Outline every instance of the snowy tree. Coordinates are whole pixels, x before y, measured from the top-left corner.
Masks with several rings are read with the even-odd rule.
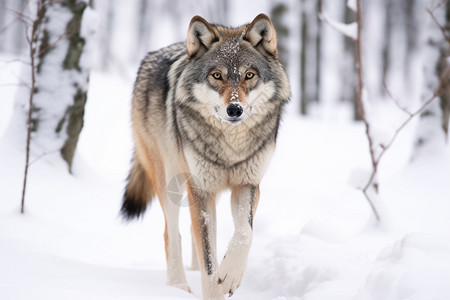
[[[92,18],[87,2],[82,0],[64,0],[60,1],[40,0],[37,4],[37,15],[31,27],[30,52],[32,69],[31,74],[32,98],[25,97],[26,93],[20,90],[17,95],[15,110],[15,116],[11,122],[24,122],[29,112],[28,127],[31,153],[36,156],[59,151],[62,157],[67,163],[70,171],[79,135],[83,126],[84,109],[87,97],[90,63],[87,49],[89,45],[89,36],[92,32],[91,24]]]
[[[448,88],[450,84],[450,77],[442,78],[449,66],[450,28],[450,5],[445,1],[441,1],[428,8],[429,16],[427,20],[426,29],[425,62],[423,65],[423,73],[424,83],[422,100],[424,101],[434,94],[438,95],[439,101],[433,101],[421,114],[416,139],[416,156],[423,146],[437,143],[442,144],[447,136],[448,139],[448,132],[450,108],[450,92]]]
[[[54,152],[59,152],[68,166],[69,172],[72,172],[72,164],[79,135],[83,126],[84,108],[86,104],[90,65],[89,60],[89,40],[92,33],[93,15],[88,7],[88,2],[81,0],[40,0],[30,5],[37,12],[34,18],[25,15],[20,18],[29,30],[27,37],[30,61],[22,75],[28,74],[30,83],[29,90],[19,89],[16,95],[15,111],[10,126],[10,134],[15,135],[26,124],[26,153],[21,205],[21,212],[24,213],[24,209],[30,154],[39,157]],[[19,132],[18,137],[23,135]]]

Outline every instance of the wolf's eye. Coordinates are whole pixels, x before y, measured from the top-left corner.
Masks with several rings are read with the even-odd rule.
[[[247,72],[245,76],[245,79],[248,80],[254,78],[255,74],[256,73],[251,72]]]
[[[213,74],[212,72],[212,77],[217,80],[221,80],[222,78],[222,76],[220,72],[214,72]]]

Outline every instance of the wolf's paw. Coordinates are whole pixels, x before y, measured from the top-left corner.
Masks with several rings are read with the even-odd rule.
[[[187,291],[189,293],[193,294],[193,293],[188,284],[186,283],[174,283],[172,284],[168,284],[171,286]]]
[[[222,290],[223,294],[227,294],[231,297],[233,294],[240,285],[243,278],[244,273],[246,265],[246,261],[237,255],[227,254],[224,258],[220,266],[219,271],[219,276],[218,283]]]

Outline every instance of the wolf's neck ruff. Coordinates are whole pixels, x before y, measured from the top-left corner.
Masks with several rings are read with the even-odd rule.
[[[184,116],[177,119],[179,131],[179,137],[181,141],[185,140],[187,144],[199,155],[206,159],[211,163],[226,169],[232,168],[239,164],[245,163],[250,158],[255,156],[259,152],[264,150],[266,145],[275,142],[279,119],[279,113],[274,106],[272,113],[255,115],[246,119],[238,125],[233,125],[223,121],[212,115],[205,116],[205,113],[200,113],[196,107],[198,103],[182,104],[177,107],[177,116]]]

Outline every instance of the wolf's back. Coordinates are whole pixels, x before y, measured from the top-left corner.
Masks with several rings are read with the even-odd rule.
[[[121,213],[125,219],[131,219],[140,217],[145,211],[148,204],[155,195],[155,186],[158,185],[156,174],[162,172],[156,168],[160,163],[161,158],[157,155],[165,150],[160,148],[160,141],[166,133],[165,127],[167,123],[167,114],[168,94],[170,87],[169,71],[174,63],[186,54],[186,48],[184,43],[177,43],[154,52],[150,52],[141,63],[134,86],[132,105],[132,117],[133,135],[135,142],[135,154],[132,160],[132,165],[124,195]],[[153,153],[150,158],[148,153]]]
[[[134,86],[133,95],[133,112],[145,112],[150,108],[147,106],[152,106],[161,100],[165,103],[167,97],[167,93],[169,89],[169,81],[168,74],[173,63],[178,60],[182,56],[186,54],[186,48],[184,43],[177,43],[153,52],[148,53],[141,63]],[[140,111],[143,107],[144,111]]]

